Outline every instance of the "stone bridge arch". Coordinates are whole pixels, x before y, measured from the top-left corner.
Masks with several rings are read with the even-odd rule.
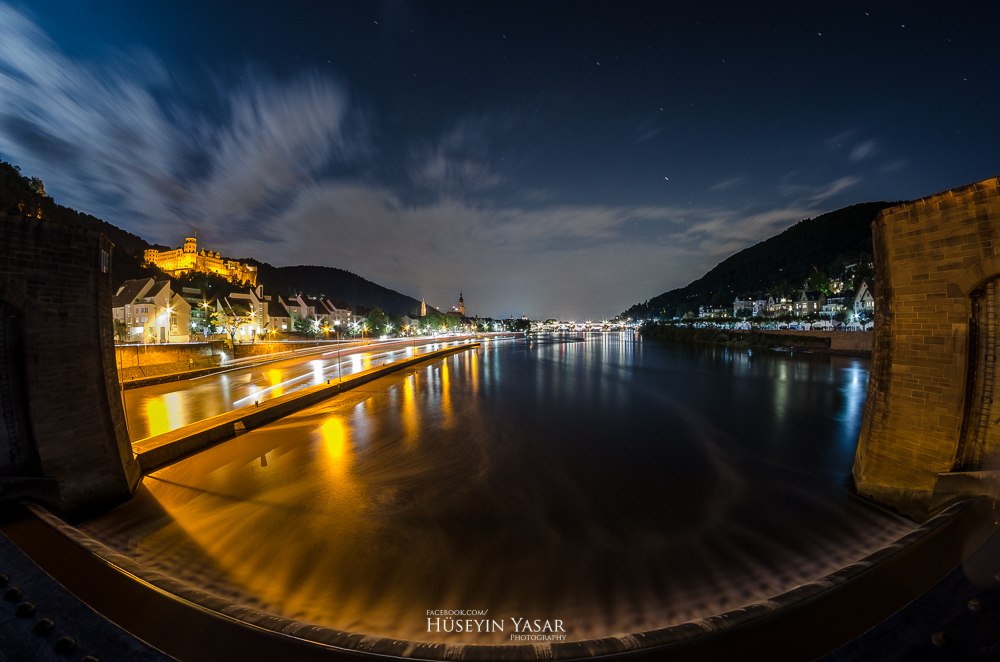
[[[1000,356],[1000,255],[994,255],[982,259],[971,266],[957,279],[956,285],[968,297],[970,306],[966,390],[963,412],[964,417],[953,469],[957,471],[979,471],[988,467],[1000,444]]]
[[[872,225],[876,266],[875,289],[875,339],[866,407],[853,472],[854,483],[859,492],[921,520],[942,503],[941,481],[962,472],[991,469],[1000,436],[1000,373],[995,372],[1000,341],[1000,188],[997,177],[882,210]]]
[[[27,383],[25,378],[24,323],[22,309],[7,299],[13,299],[23,305],[25,297],[11,296],[9,284],[0,283],[0,477],[40,477],[40,462],[30,423],[27,394]]]

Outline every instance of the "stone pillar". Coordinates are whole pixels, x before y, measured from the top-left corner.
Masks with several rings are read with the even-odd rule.
[[[981,419],[974,405],[986,396],[974,377],[984,369],[983,364],[996,358],[970,349],[970,322],[974,323],[972,302],[986,282],[1000,275],[1000,256],[995,255],[1000,242],[1000,198],[997,177],[883,210],[873,223],[875,263],[875,336],[867,402],[853,472],[856,490],[918,519],[927,515],[938,474],[968,467],[959,451],[968,421]]]
[[[0,213],[0,299],[19,313],[24,352],[23,379],[28,411],[28,435],[39,459],[32,476],[0,477],[0,499],[12,499],[31,494],[67,518],[81,517],[129,497],[140,479],[127,431],[118,382],[113,341],[111,260],[112,244],[102,234],[69,224]]]

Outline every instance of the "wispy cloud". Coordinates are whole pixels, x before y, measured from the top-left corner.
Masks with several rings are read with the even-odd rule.
[[[276,264],[329,263],[358,272],[378,275],[380,282],[443,306],[462,289],[473,313],[600,317],[619,312],[635,302],[690,281],[732,253],[760,241],[817,212],[805,204],[761,212],[716,207],[622,206],[553,204],[537,207],[489,206],[448,196],[431,205],[407,206],[389,189],[345,181],[330,181],[301,196],[273,220],[276,233],[293,240],[274,243],[255,236],[240,236],[237,245],[239,254],[268,254]]]
[[[777,189],[784,196],[793,197],[799,205],[810,208],[820,204],[860,182],[860,178],[855,176],[843,176],[832,181],[818,184],[805,184],[792,181],[796,173],[791,173],[778,184]]]
[[[854,136],[858,133],[858,129],[852,129],[840,133],[829,138],[825,142],[826,149],[830,151],[837,151],[842,148],[852,140]]]
[[[879,169],[879,174],[888,174],[903,169],[908,165],[908,161],[905,159],[896,159],[881,166]]]
[[[825,140],[826,150],[830,152],[843,153],[846,149],[848,160],[853,163],[859,163],[879,153],[879,145],[877,140],[871,138],[862,140],[861,135],[862,131],[858,129],[850,129]]]
[[[843,176],[823,186],[816,188],[810,195],[806,196],[806,200],[812,205],[817,205],[853,186],[860,181],[860,177],[848,176]]]
[[[636,141],[640,143],[645,142],[654,138],[663,132],[667,127],[664,120],[664,116],[662,112],[658,112],[649,115],[641,121],[635,131]]]
[[[811,215],[814,208],[796,205],[784,208],[755,213],[741,212],[737,210],[714,210],[704,220],[693,223],[684,230],[683,235],[690,238],[696,238],[701,243],[715,247],[710,251],[714,256],[723,251],[722,246],[728,246],[735,242],[740,243],[745,247],[774,235],[791,225]]]
[[[87,62],[68,57],[25,15],[0,1],[0,153],[42,178],[60,202],[103,217],[151,240],[174,245],[192,225],[201,228],[205,239],[230,255],[255,256],[276,264],[319,264],[343,267],[440,306],[464,290],[471,312],[488,315],[520,313],[571,318],[615,314],[635,302],[691,281],[729,254],[783,230],[859,181],[853,176],[817,184],[785,182],[777,189],[785,198],[771,210],[728,208],[723,205],[575,204],[545,180],[510,195],[516,155],[501,153],[502,137],[519,129],[516,114],[467,116],[425,146],[411,148],[406,162],[409,186],[396,187],[361,175],[377,154],[366,129],[377,120],[352,108],[346,91],[330,77],[308,76],[280,80],[253,66],[194,82],[175,75],[150,54],[138,53],[104,62]],[[403,198],[414,184],[431,193],[419,204]],[[743,178],[731,178],[712,187],[716,192],[740,185]],[[657,117],[637,137],[659,130]]]
[[[472,313],[488,314],[526,313],[565,316],[614,314],[660,287],[663,272],[676,269],[688,277],[696,270],[688,248],[669,239],[680,229],[676,220],[681,213],[691,216],[691,210],[564,205],[552,205],[539,208],[489,207],[454,198],[419,207],[404,205],[391,191],[344,181],[313,188],[277,217],[273,225],[277,233],[294,241],[274,243],[249,235],[236,239],[239,254],[268,254],[276,264],[329,263],[366,274],[377,274],[379,282],[426,299],[435,306],[449,303],[452,290],[465,292]],[[483,301],[490,301],[490,308],[480,307]]]
[[[458,195],[464,192],[478,192],[499,187],[504,181],[501,164],[504,157],[491,154],[491,136],[512,128],[513,118],[484,115],[463,119],[429,146],[415,147],[411,152],[409,170],[411,179],[415,184],[441,194]]]
[[[878,147],[875,140],[868,140],[857,145],[852,148],[849,157],[850,161],[857,163],[870,157],[877,153]]]
[[[719,191],[727,190],[739,185],[747,181],[747,178],[743,176],[738,176],[718,182],[710,187],[710,190]]]
[[[8,5],[0,3],[0,22],[5,28],[0,44],[0,144],[4,153],[33,173],[42,175],[63,202],[126,225],[154,240],[175,241],[176,225],[205,225],[208,219],[238,224],[250,221],[290,198],[327,163],[357,151],[344,130],[348,107],[345,92],[331,80],[311,76],[284,82],[250,69],[211,82],[216,96],[201,100],[215,112],[211,114],[179,101],[194,94],[194,82],[174,77],[148,53],[136,53],[101,64],[82,62],[67,57],[31,20]]]

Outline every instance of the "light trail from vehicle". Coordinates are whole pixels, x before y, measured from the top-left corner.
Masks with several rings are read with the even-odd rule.
[[[413,339],[398,339],[329,351],[300,352],[281,359],[260,361],[252,365],[235,367],[192,379],[125,390],[123,398],[127,413],[130,439],[135,441],[167,432],[213,416],[325,382],[334,376],[341,377],[439,349],[475,341],[478,337],[494,340],[513,337],[509,334],[481,335],[477,336]]]

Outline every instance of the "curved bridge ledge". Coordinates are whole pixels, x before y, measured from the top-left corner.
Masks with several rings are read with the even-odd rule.
[[[425,660],[564,660],[586,658],[696,660],[747,659],[748,651],[757,651],[769,659],[812,660],[855,638],[895,612],[933,585],[998,529],[988,499],[963,501],[885,548],[834,573],[770,599],[695,622],[635,634],[555,644],[495,646],[404,641],[346,632],[291,620],[235,604],[151,570],[107,548],[36,505],[1,530],[49,574],[100,613],[135,636],[184,662],[225,659],[366,660],[390,658]]]

